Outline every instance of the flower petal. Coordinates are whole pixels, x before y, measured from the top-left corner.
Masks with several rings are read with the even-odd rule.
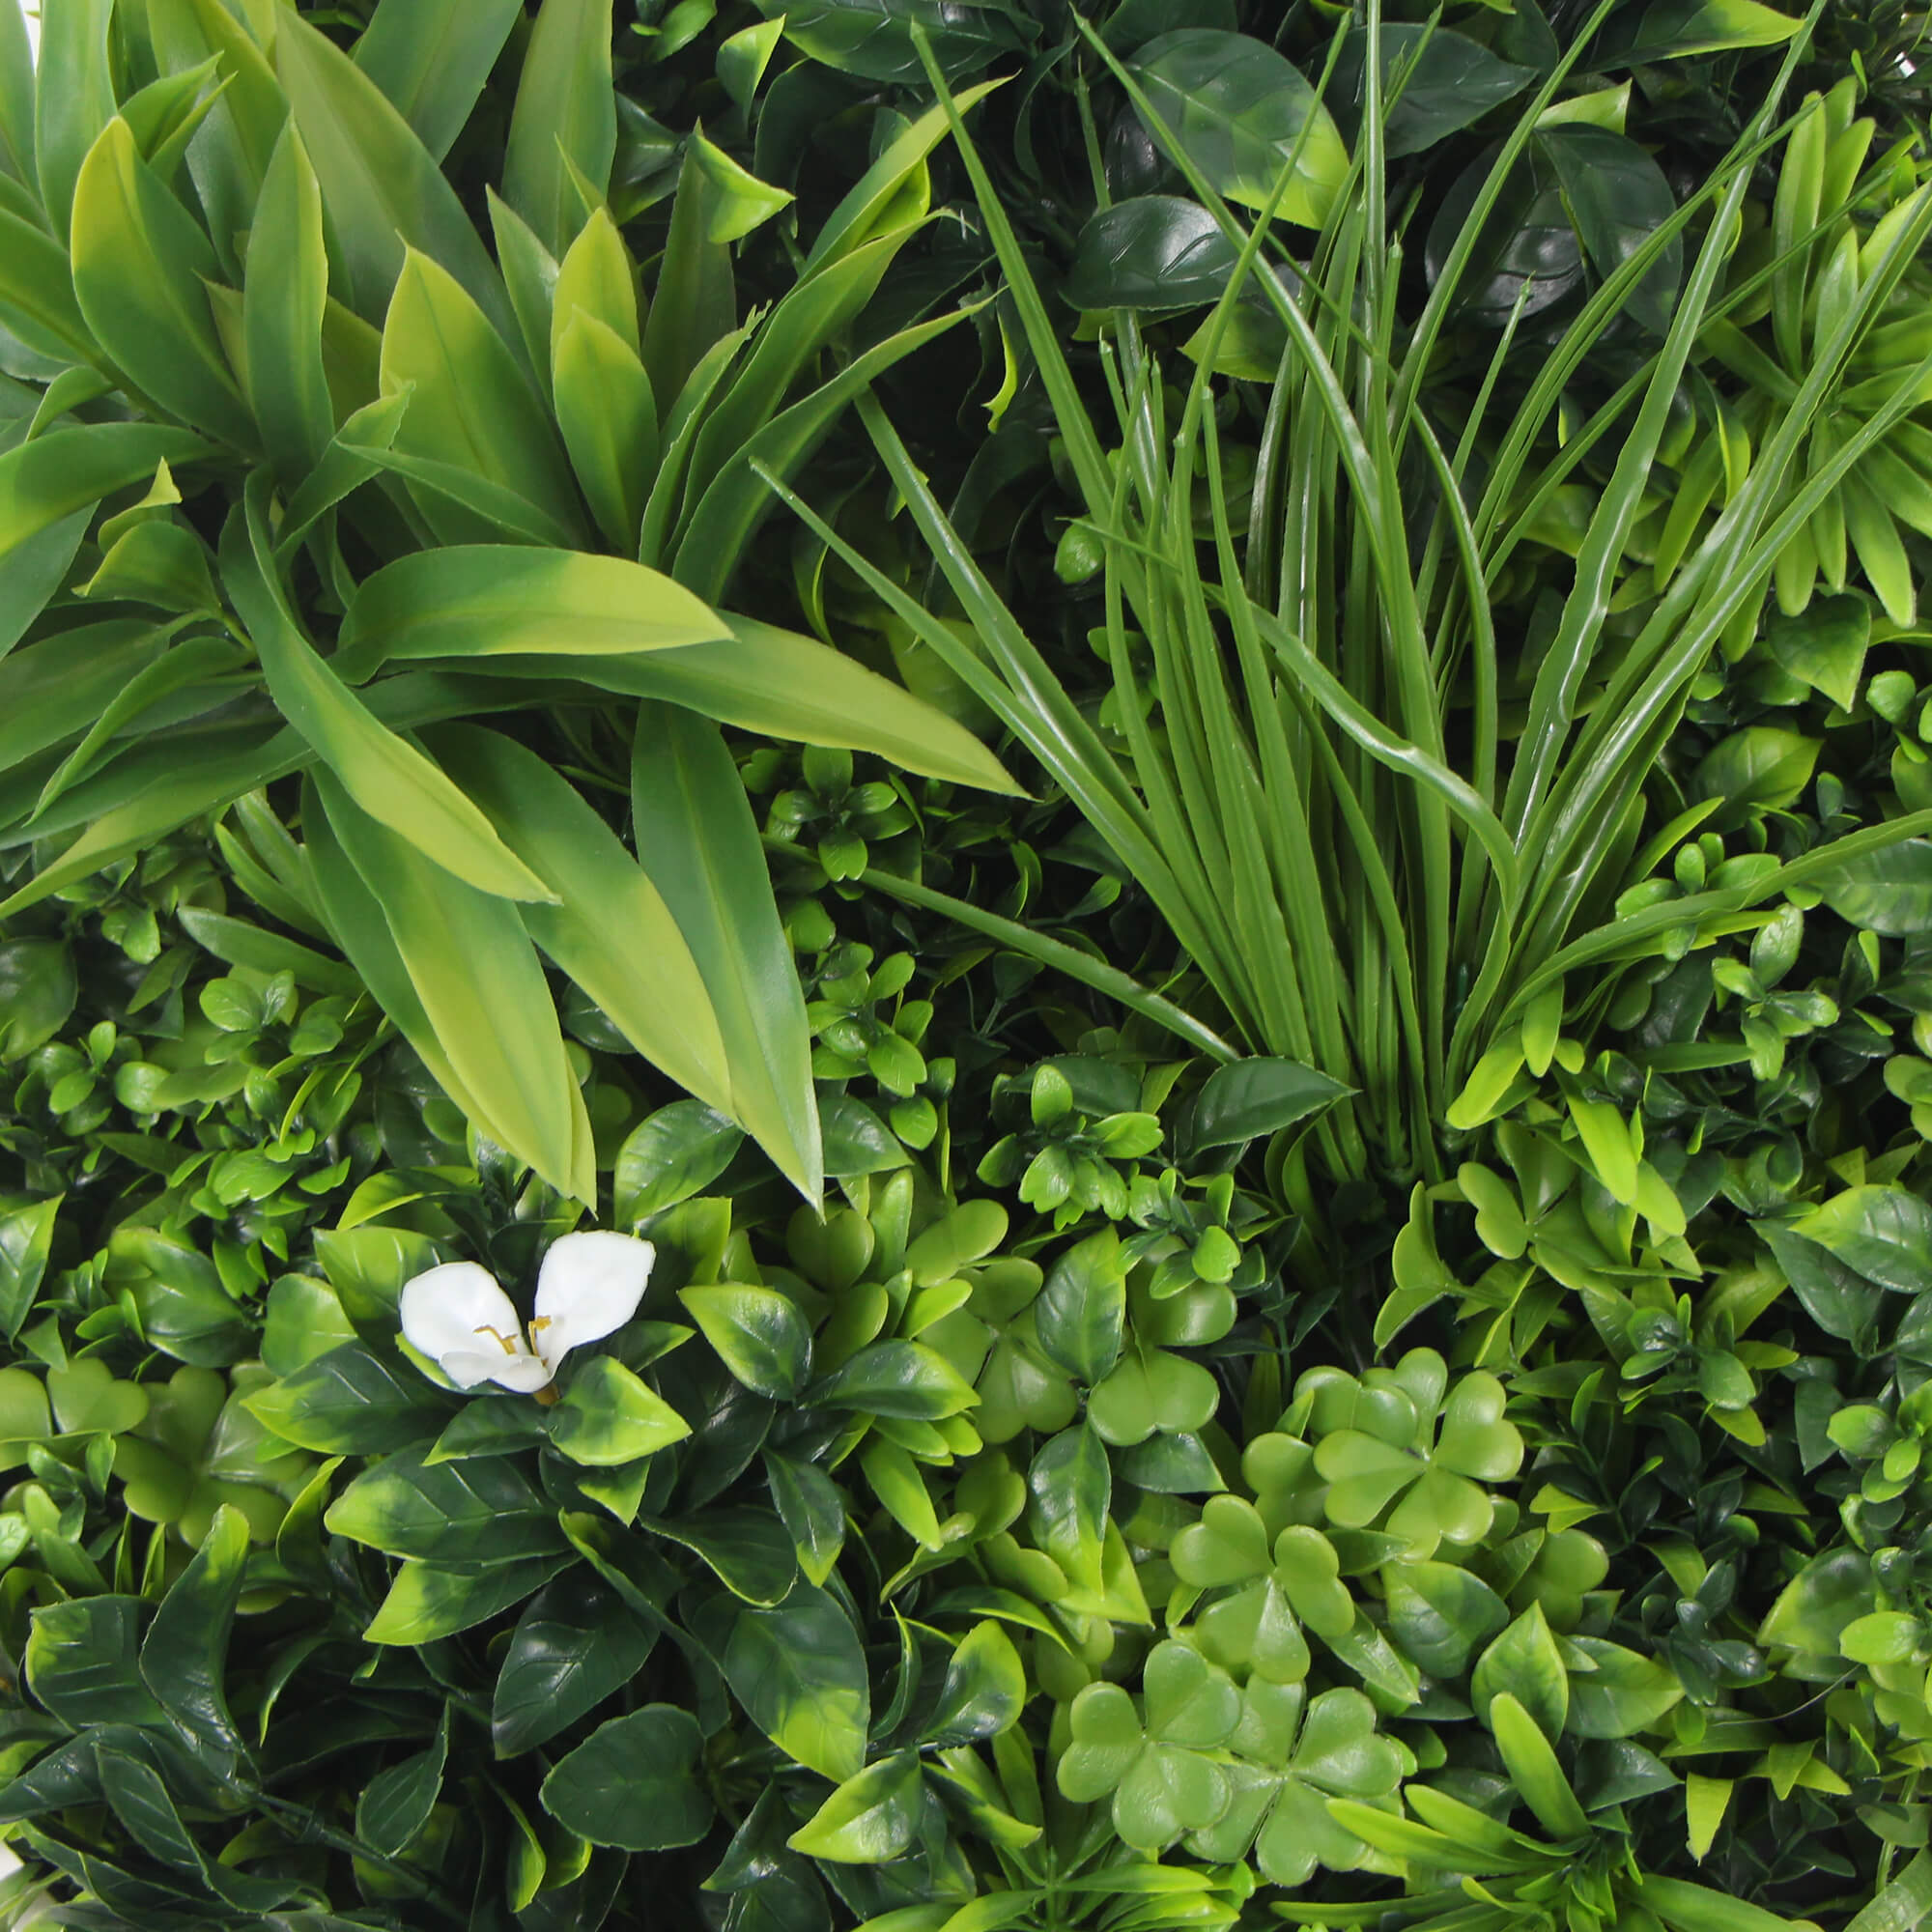
[[[485,1378],[480,1372],[466,1381],[448,1365],[451,1354],[485,1352],[501,1347],[492,1336],[509,1338],[522,1352],[521,1322],[516,1309],[493,1276],[479,1264],[465,1262],[440,1265],[411,1279],[402,1290],[398,1308],[403,1335],[418,1352],[434,1360],[465,1387]]]
[[[656,1254],[652,1243],[604,1230],[565,1235],[552,1245],[541,1264],[531,1332],[536,1350],[554,1370],[569,1349],[606,1337],[631,1319],[641,1300]]]
[[[520,1393],[531,1393],[551,1383],[552,1372],[544,1362],[530,1352],[506,1353],[493,1347],[492,1352],[474,1350],[453,1350],[439,1359],[440,1368],[454,1381],[467,1390],[488,1379]]]

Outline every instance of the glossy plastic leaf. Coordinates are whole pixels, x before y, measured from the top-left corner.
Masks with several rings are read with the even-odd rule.
[[[786,1841],[790,1848],[816,1859],[842,1863],[883,1863],[904,1851],[912,1841],[924,1791],[917,1753],[902,1751],[880,1760],[838,1786],[808,1823],[794,1832]]]
[[[614,1357],[601,1354],[578,1368],[562,1400],[556,1404],[550,1416],[550,1437],[560,1453],[578,1463],[601,1468],[629,1464],[691,1435],[691,1427],[664,1399]]]
[[[282,1439],[322,1454],[378,1455],[433,1439],[450,1416],[450,1404],[410,1365],[357,1341],[339,1344],[246,1399],[246,1407]]]
[[[373,1778],[356,1803],[356,1834],[384,1855],[393,1858],[411,1844],[428,1822],[440,1792],[447,1752],[447,1724],[440,1724],[432,1746],[392,1765]]]
[[[655,1629],[638,1616],[610,1584],[586,1572],[579,1572],[539,1591],[520,1616],[497,1676],[492,1707],[492,1742],[498,1758],[515,1756],[546,1742],[627,1684],[644,1664],[655,1643]]]
[[[761,845],[737,769],[715,725],[670,706],[640,704],[631,770],[638,856],[670,911],[709,989],[724,1044],[730,1088],[728,1109],[808,1199],[815,1202],[823,1185],[823,1163],[803,996],[780,921]]]
[[[229,1632],[240,1596],[250,1539],[247,1521],[238,1509],[220,1507],[196,1555],[171,1588],[149,1627],[140,1654],[141,1674],[153,1695],[210,1765],[235,1766],[246,1753],[229,1710],[223,1683]]]
[[[47,10],[36,70],[34,140],[40,197],[59,241],[67,241],[74,189],[85,158],[116,112],[116,99],[109,53],[113,0],[62,0]]]
[[[1353,1090],[1317,1070],[1283,1059],[1250,1058],[1213,1071],[1201,1091],[1194,1112],[1193,1142],[1200,1149],[1236,1145],[1272,1134],[1326,1110]]]
[[[1055,1264],[1033,1309],[1038,1343],[1050,1359],[1089,1385],[1102,1381],[1119,1359],[1124,1331],[1126,1261],[1114,1231],[1107,1229],[1073,1247]]]
[[[715,1605],[716,1625],[708,1615],[701,1626],[713,1642],[727,1684],[753,1721],[791,1758],[836,1782],[856,1776],[864,1765],[870,1708],[864,1648],[850,1618],[833,1595],[801,1579],[781,1604],[762,1610],[720,1600]]]
[[[288,103],[269,61],[239,16],[219,0],[146,0],[147,22],[158,63],[165,73],[186,73],[213,57],[218,61],[224,88],[187,149],[186,161],[216,252],[228,266],[240,269],[242,236],[252,226],[257,197],[288,116]]]
[[[338,645],[352,675],[362,677],[395,660],[441,657],[468,659],[510,654],[629,655],[727,639],[727,621],[673,581],[624,558],[500,545],[475,545],[427,551],[403,557],[363,581],[346,614]]]
[[[390,1554],[435,1562],[493,1565],[545,1554],[564,1547],[554,1512],[512,1457],[478,1457],[428,1464],[419,1451],[392,1454],[357,1477],[336,1497],[324,1518],[327,1529]]]
[[[1593,268],[1601,278],[1607,278],[1676,212],[1676,199],[1658,165],[1641,147],[1617,132],[1584,124],[1552,128],[1537,138],[1552,163],[1569,212]],[[1683,252],[1681,240],[1673,238],[1625,300],[1626,311],[1657,336],[1667,333],[1682,277]]]
[[[1073,259],[1060,292],[1063,299],[1077,308],[1090,310],[1121,307],[1167,310],[1217,301],[1236,260],[1236,250],[1206,209],[1182,197],[1148,194],[1123,200],[1091,217],[1080,233]]]
[[[503,196],[554,256],[561,256],[587,214],[572,181],[573,169],[600,196],[608,187],[616,145],[617,120],[611,74],[611,0],[545,0],[527,45],[513,111],[504,164]]]
[[[467,123],[522,10],[521,0],[381,0],[355,46],[354,62],[391,100],[435,160],[442,160]]]
[[[1386,102],[1382,146],[1389,159],[1424,152],[1521,93],[1540,77],[1535,69],[1502,59],[1480,43],[1444,26],[1388,22],[1379,27],[1380,72]],[[1345,42],[1325,99],[1349,109],[1346,126],[1359,126],[1366,82],[1365,34],[1354,34]]]
[[[792,1299],[774,1289],[723,1285],[683,1290],[678,1298],[737,1380],[756,1393],[783,1402],[795,1401],[809,1377],[811,1334],[804,1314]]]
[[[0,1213],[0,1331],[11,1344],[32,1310],[49,1257],[55,1221],[64,1195],[57,1195]],[[5,987],[9,980],[5,963],[0,963],[0,987]]]
[[[1184,29],[1158,37],[1139,49],[1129,69],[1166,130],[1217,190],[1229,200],[1258,211],[1270,205],[1280,175],[1293,157],[1293,174],[1275,207],[1281,219],[1320,227],[1348,172],[1349,156],[1331,118],[1306,78],[1267,43],[1246,35],[1208,29]]]
[[[566,1565],[566,1557],[553,1555],[511,1562],[484,1569],[455,1568],[410,1560],[396,1570],[387,1595],[363,1634],[364,1640],[375,1645],[418,1646],[470,1628],[522,1602]]]

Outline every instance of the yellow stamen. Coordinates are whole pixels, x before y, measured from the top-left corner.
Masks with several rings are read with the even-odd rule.
[[[516,1357],[521,1351],[517,1338],[504,1335],[487,1323],[475,1328],[472,1332],[479,1334],[488,1334],[497,1339],[506,1354]]]

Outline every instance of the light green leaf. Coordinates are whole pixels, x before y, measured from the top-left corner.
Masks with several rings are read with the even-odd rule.
[[[61,0],[47,9],[36,71],[36,95],[33,127],[40,197],[59,241],[67,241],[75,187],[85,157],[117,111],[110,57],[110,39],[113,0]]]
[[[394,444],[397,452],[465,471],[528,504],[564,531],[579,527],[576,491],[566,458],[537,393],[485,312],[455,277],[430,257],[411,248],[395,283],[383,332],[381,384],[385,397],[414,389]],[[474,518],[431,503],[424,512],[452,544],[475,533]]]
[[[857,1776],[864,1766],[870,1707],[865,1652],[849,1616],[831,1594],[801,1579],[781,1605],[760,1610],[721,1596],[711,1600],[700,1622],[731,1690],[753,1722],[793,1759],[838,1783]]]
[[[269,453],[286,486],[307,477],[322,458],[337,429],[322,350],[328,275],[320,190],[298,132],[291,122],[271,158],[250,236],[242,307],[249,396]]]
[[[608,188],[616,144],[616,112],[611,74],[611,0],[545,0],[527,45],[513,111],[504,164],[503,196],[554,256],[561,256],[587,214],[571,178],[574,168],[600,197]]]
[[[691,1435],[690,1425],[668,1403],[613,1356],[601,1355],[582,1365],[572,1377],[567,1394],[550,1412],[550,1435],[556,1448],[573,1462],[593,1466],[614,1466],[645,1457]]]
[[[486,1133],[561,1191],[581,1199],[595,1198],[589,1147],[580,1145],[576,1122],[583,1103],[570,1069],[548,983],[515,908],[503,898],[484,894],[430,863],[415,846],[362,812],[325,770],[314,776],[332,838],[306,827],[330,923],[345,916],[356,923],[337,931],[347,952],[420,1054],[440,1083]],[[358,902],[327,856],[338,838],[367,895]],[[381,932],[363,943],[372,909],[382,921]],[[396,986],[396,965],[404,969],[404,986]]]
[[[729,1069],[731,1116],[741,1122],[808,1199],[816,1203],[823,1184],[822,1151],[804,999],[779,918],[761,844],[737,768],[716,726],[668,705],[640,704],[631,770],[638,853],[687,942],[712,998]]]
[[[480,811],[430,760],[382,724],[320,656],[299,630],[279,585],[260,511],[261,491],[252,486],[248,537],[233,519],[223,543],[223,580],[254,640],[271,695],[285,717],[324,760],[356,807],[457,878],[484,893],[525,899],[554,901],[554,893],[502,843]]]
[[[912,1842],[924,1793],[918,1755],[908,1751],[887,1756],[840,1784],[807,1824],[792,1833],[786,1842],[791,1849],[812,1858],[839,1863],[882,1863],[899,1856]]]
[[[1306,78],[1269,44],[1247,35],[1191,27],[1158,37],[1139,49],[1130,69],[1166,131],[1227,199],[1256,210],[1268,206],[1283,169],[1294,158],[1293,175],[1276,206],[1280,218],[1319,228],[1348,173],[1349,156],[1331,118]]]
[[[656,887],[581,793],[534,753],[514,741],[471,726],[440,726],[429,740],[449,772],[493,824],[509,851],[557,887],[557,904],[524,906],[525,927],[646,1059],[712,1107],[726,1109],[732,1100],[728,1061],[710,989],[680,929]]]
[[[441,657],[466,659],[513,654],[627,655],[725,639],[728,622],[670,579],[623,558],[505,545],[475,545],[433,550],[405,556],[364,580],[345,615],[339,641],[343,674],[359,680],[392,661]]]
[[[128,122],[116,116],[91,149],[76,180],[72,209],[72,271],[75,296],[91,331],[128,375],[169,413],[245,451],[256,445],[255,426],[217,339],[206,287],[220,273],[213,249],[200,227],[142,160]]]

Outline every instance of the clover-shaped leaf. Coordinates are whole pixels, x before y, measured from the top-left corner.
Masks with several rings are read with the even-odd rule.
[[[1232,1747],[1241,1760],[1229,1769],[1230,1802],[1219,1821],[1189,1837],[1189,1850],[1217,1862],[1233,1863],[1246,1856],[1252,1844],[1261,1872],[1272,1883],[1291,1887],[1305,1883],[1318,1864],[1341,1871],[1355,1868],[1367,1850],[1362,1841],[1331,1817],[1326,1801],[1335,1796],[1378,1805],[1390,1802],[1409,1762],[1396,1742],[1378,1733],[1375,1705],[1359,1690],[1337,1688],[1306,1700],[1305,1687],[1254,1682],[1246,1691]]]
[[[1169,1639],[1151,1650],[1143,1672],[1145,1720],[1122,1687],[1105,1683],[1090,1685],[1073,1699],[1068,1715],[1070,1741],[1056,1772],[1062,1795],[1077,1803],[1093,1803],[1111,1793],[1113,1823],[1122,1841],[1138,1850],[1159,1852],[1187,1833],[1202,1831],[1215,1823],[1229,1806],[1230,1787],[1223,1768],[1202,1753],[1217,1749],[1236,1732],[1242,1701],[1231,1679],[1186,1645]]]
[[[1016,1317],[990,1349],[977,1382],[980,1401],[973,1424],[987,1443],[1008,1442],[1029,1429],[1042,1435],[1054,1435],[1073,1420],[1078,1405],[1071,1378],[1046,1357],[1037,1341],[1031,1310]]]
[[[1209,1370],[1162,1349],[1131,1348],[1092,1393],[1088,1409],[1095,1429],[1107,1442],[1121,1447],[1137,1444],[1154,1434],[1189,1434],[1201,1430],[1213,1415],[1219,1400],[1219,1387]]]
[[[1242,1456],[1242,1475],[1255,1493],[1255,1506],[1272,1535],[1291,1524],[1319,1525],[1324,1519],[1325,1487],[1314,1466],[1314,1444],[1294,1435],[1271,1432],[1253,1438]]]
[[[120,1435],[140,1425],[149,1416],[148,1393],[137,1384],[116,1380],[102,1361],[89,1357],[47,1371],[47,1391],[56,1424],[63,1433]]]
[[[1236,1496],[1223,1495],[1210,1498],[1204,1507],[1200,1521],[1179,1532],[1170,1548],[1170,1559],[1180,1580],[1199,1588],[1242,1583],[1266,1574],[1270,1567],[1270,1548],[1266,1526],[1255,1506]]]
[[[1444,1374],[1439,1356],[1431,1350],[1412,1350],[1394,1371],[1369,1371],[1357,1412],[1375,1427],[1346,1426],[1322,1436],[1313,1455],[1316,1473],[1329,1485],[1322,1504],[1331,1522],[1358,1530],[1378,1523],[1406,1542],[1410,1558],[1425,1561],[1441,1543],[1466,1548],[1481,1541],[1493,1523],[1493,1505],[1482,1483],[1505,1480],[1520,1467],[1524,1448],[1520,1433],[1504,1417],[1505,1392],[1495,1378],[1480,1372],[1463,1378],[1436,1414]],[[1392,1439],[1401,1416],[1392,1405],[1398,1394],[1418,1418],[1406,1444]],[[1378,1410],[1366,1407],[1367,1384],[1377,1374],[1389,1377],[1380,1391],[1392,1400]],[[1324,1387],[1311,1406],[1311,1427],[1318,1427],[1322,1411],[1343,1412]]]
[[[270,1436],[244,1405],[245,1396],[269,1381],[268,1373],[255,1364],[253,1374],[237,1370],[233,1389],[220,1374],[207,1368],[184,1366],[164,1384],[145,1386],[149,1413],[135,1429],[115,1437],[113,1470],[123,1483],[127,1511],[147,1520],[171,1525],[191,1545],[205,1537],[217,1510],[225,1503],[240,1509],[258,1542],[271,1538],[288,1506],[277,1491],[308,1469],[311,1460]]]

